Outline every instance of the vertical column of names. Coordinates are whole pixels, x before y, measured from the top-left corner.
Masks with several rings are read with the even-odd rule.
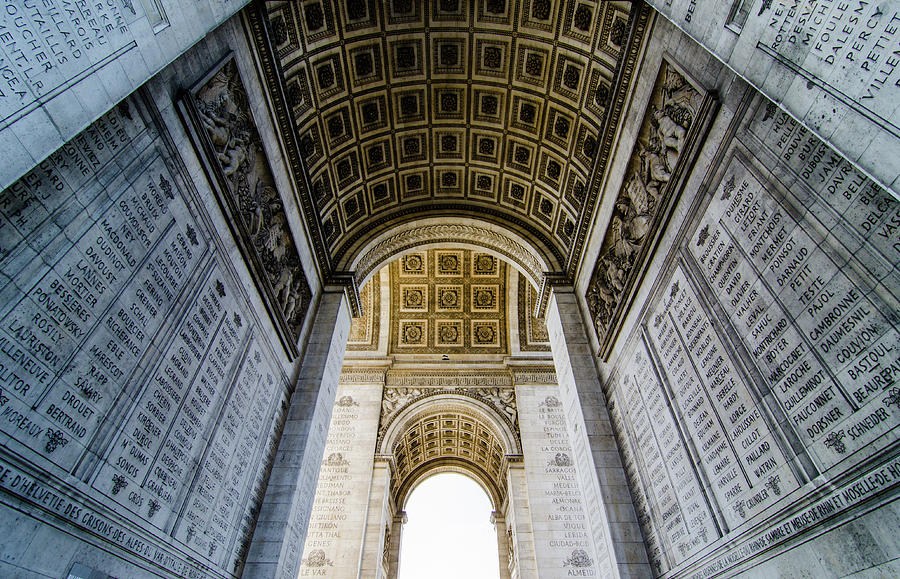
[[[856,274],[848,274],[770,194],[756,177],[737,159],[733,159],[689,249],[704,276],[732,323],[758,369],[799,436],[825,469],[837,464],[849,450],[862,448],[898,424],[880,393],[900,375],[900,335],[883,311],[884,305],[876,295],[855,281]]]
[[[4,80],[0,96],[0,128],[4,128],[44,98],[54,94],[87,72],[102,64],[133,41],[129,26],[139,17],[131,1],[125,4],[132,8],[125,12],[117,2],[76,2],[53,0],[38,2],[7,2],[0,14],[0,71]]]
[[[135,401],[132,412],[124,422],[101,469],[92,485],[117,502],[161,526],[178,507],[190,481],[203,450],[207,434],[223,400],[229,380],[229,370],[236,358],[235,351],[242,336],[235,327],[228,328],[230,310],[236,307],[228,295],[217,268],[211,268],[176,332],[180,339],[172,341],[143,390]]]
[[[701,485],[693,469],[688,453],[663,393],[663,386],[657,377],[645,347],[642,342],[636,348],[618,385],[637,442],[642,450],[641,455],[646,468],[646,477],[657,504],[654,510],[654,519],[675,550],[671,550],[677,565],[691,553],[719,537],[716,527]]]
[[[720,504],[730,508],[722,509],[731,529],[774,502],[784,489],[792,490],[799,484],[769,430],[762,412],[734,365],[715,331],[683,269],[679,264],[665,288],[648,333],[673,388],[674,401],[680,409],[686,429],[697,443],[702,465],[712,483],[712,489]]]
[[[597,576],[597,559],[584,494],[570,440],[563,403],[559,399],[559,389],[548,385],[516,389],[525,465],[537,563],[541,577]]]
[[[325,459],[323,460],[310,519],[300,572],[300,576],[356,577],[356,565],[360,558],[359,550],[365,525],[366,502],[373,460],[368,440],[371,433],[364,425],[371,425],[371,403],[364,408],[347,387],[341,387],[333,409],[324,451]],[[340,562],[352,562],[345,567]]]
[[[634,440],[630,435],[624,435],[622,439],[624,443],[620,447],[625,473],[633,499],[637,518],[642,530],[648,557],[655,573],[660,575],[669,569],[671,565],[666,556],[670,551],[664,547],[664,540],[660,533],[651,516],[653,508],[647,495],[648,487],[643,481],[641,474],[640,453],[636,453],[633,448]],[[609,398],[615,402],[609,405],[610,419],[615,426],[616,432],[623,433],[627,432],[626,416],[621,409],[625,403],[623,389],[615,386]]]
[[[786,113],[777,111],[775,105],[763,99],[750,124],[750,131],[775,155],[777,162],[788,169],[795,179],[792,192],[803,204],[807,211],[821,221],[838,240],[863,263],[872,279],[882,281],[885,290],[900,300],[900,203],[887,192]]]
[[[152,131],[145,131],[127,103],[107,115],[5,192],[4,230],[15,230],[20,243],[2,257],[2,268],[9,281],[2,290],[8,299],[0,324],[0,365],[9,370],[6,391],[17,395],[0,397],[0,428],[13,429],[16,442],[70,471],[90,447],[101,425],[111,411],[186,280],[186,272],[192,270],[206,247],[197,237],[192,220],[154,143]]]
[[[267,434],[264,423],[279,392],[272,375],[268,370],[258,344],[251,337],[251,345],[235,378],[228,399],[219,415],[211,441],[195,475],[184,513],[174,535],[204,556],[212,558],[220,565],[224,565],[230,554],[227,548],[240,522],[238,508],[245,503],[250,493],[250,463],[260,450],[259,446]],[[243,337],[232,316],[227,316],[221,333],[230,336],[236,347]]]

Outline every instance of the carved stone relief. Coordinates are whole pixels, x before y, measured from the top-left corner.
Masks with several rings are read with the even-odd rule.
[[[379,333],[381,318],[381,287],[380,274],[377,274],[364,285],[360,291],[361,316],[353,319],[347,345],[347,351],[376,351],[379,347]]]
[[[519,326],[519,342],[521,351],[550,351],[549,337],[544,319],[538,318],[534,315],[535,305],[538,296],[537,291],[521,273],[518,277],[518,302],[517,306]]]
[[[675,193],[677,179],[672,179],[685,164],[684,152],[690,135],[698,126],[704,103],[704,96],[694,87],[670,64],[663,60],[623,181],[586,296],[594,327],[603,349],[608,342],[629,300],[628,296],[643,265],[650,241],[655,237],[657,227]]]
[[[216,72],[196,86],[183,103],[193,129],[193,136],[212,178],[212,183],[225,213],[230,218],[235,237],[252,272],[287,352],[293,357],[298,353],[296,346],[311,299],[311,293],[263,145],[251,113],[251,107],[233,57],[229,57]]]

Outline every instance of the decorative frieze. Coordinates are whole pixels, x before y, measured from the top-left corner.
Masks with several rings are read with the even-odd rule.
[[[230,224],[244,258],[256,278],[256,282],[286,351],[292,357],[298,355],[297,344],[312,295],[285,212],[284,204],[276,186],[265,150],[253,117],[249,101],[233,57],[229,57],[213,72],[195,86],[181,104],[199,153],[211,178],[211,182]]]
[[[641,124],[614,208],[610,223],[604,237],[586,297],[592,321],[603,353],[607,352],[617,331],[616,327],[630,304],[633,290],[640,277],[660,224],[669,210],[681,184],[681,178],[695,153],[693,144],[704,126],[711,107],[709,99],[669,62],[663,61]]]
[[[341,372],[339,382],[341,384],[363,384],[384,385],[385,381],[385,370],[374,370],[370,368],[348,368],[344,367]]]
[[[388,388],[405,387],[438,388],[449,389],[487,387],[513,387],[513,378],[509,371],[461,372],[453,372],[390,370],[386,373],[385,384]]]

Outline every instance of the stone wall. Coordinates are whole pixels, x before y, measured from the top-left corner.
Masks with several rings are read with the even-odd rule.
[[[345,577],[357,577],[364,555],[362,551],[364,543],[373,548],[375,555],[380,555],[382,540],[366,541],[367,521],[369,516],[378,521],[382,519],[382,503],[370,514],[369,509],[375,450],[381,406],[381,384],[343,384],[338,388],[336,401],[332,411],[326,444],[300,568],[300,576]],[[377,535],[384,530],[377,524],[373,530]]]
[[[125,0],[121,2],[31,2],[17,0],[5,4],[0,21],[0,129],[0,146],[5,158],[0,174],[0,188],[5,188],[105,113],[110,105],[128,96],[194,44],[224,22],[245,4],[245,0],[207,1],[184,3],[163,2],[156,0]]]
[[[278,338],[253,276],[241,255],[175,107],[174,95],[196,83],[232,50],[241,69],[251,57],[234,20],[169,67],[141,92],[121,102],[0,194],[0,318],[0,432],[0,527],[8,538],[0,565],[2,575],[238,577],[246,558],[297,370],[295,359]],[[242,74],[264,142],[274,143],[253,74]],[[264,147],[257,154],[270,156],[277,189],[286,191],[284,166]],[[309,251],[302,237],[296,239],[307,264]]]
[[[555,386],[518,386],[516,396],[520,420],[525,472],[527,483],[527,497],[533,533],[535,563],[539,577],[551,578],[573,576],[600,576],[590,520],[586,512],[587,506],[579,479],[575,459],[570,441],[562,403],[559,399],[559,389]]]
[[[898,305],[898,219],[900,204],[858,168],[711,58],[665,20],[657,20],[628,123],[640,121],[660,65],[675,65],[707,90],[720,93],[723,104],[684,183],[664,229],[651,235],[656,247],[604,369],[604,392],[655,575],[702,577],[751,571],[755,574],[804,572],[828,577],[873,568],[891,575],[900,555],[897,539],[881,531],[896,524],[895,500],[900,479],[897,436],[900,423]],[[622,180],[633,137],[625,130],[610,181]]]
[[[896,106],[900,93],[897,47],[900,40],[900,2],[743,1],[719,2],[708,0],[650,0],[650,4],[756,87],[881,183],[895,192],[900,191],[900,169],[895,161],[900,155],[900,114]]]

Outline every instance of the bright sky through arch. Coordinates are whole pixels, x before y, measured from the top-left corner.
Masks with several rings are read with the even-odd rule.
[[[452,473],[435,475],[424,481],[414,490],[406,504],[408,523],[404,526],[401,546],[399,579],[499,579],[499,572],[496,531],[490,520],[492,509],[489,498],[475,481],[463,475]]]

